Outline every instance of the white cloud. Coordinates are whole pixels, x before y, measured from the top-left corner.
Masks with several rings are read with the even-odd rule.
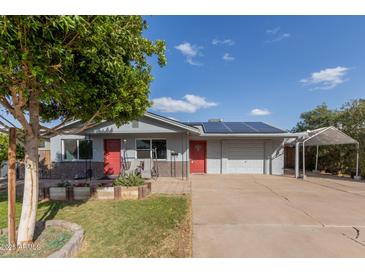
[[[280,41],[288,38],[292,36],[291,35],[290,33],[285,33],[281,32],[281,28],[279,27],[275,27],[277,28],[271,29],[266,30],[266,33],[269,38],[266,42],[267,43],[278,42]]]
[[[272,113],[267,109],[265,109],[255,108],[251,110],[250,115],[257,116],[262,116],[269,115]]]
[[[225,53],[222,58],[223,60],[228,61],[233,61],[236,59],[228,53]]]
[[[300,82],[304,85],[310,85],[315,87],[312,89],[319,89],[326,90],[334,88],[338,85],[341,84],[347,80],[343,79],[349,70],[349,68],[340,66],[333,68],[329,68],[321,70],[318,72],[313,72],[310,77],[305,79],[301,79]]]
[[[271,42],[277,42],[290,37],[292,35],[289,33],[285,33],[278,35],[278,36],[270,41]]]
[[[267,28],[266,33],[275,35],[277,33],[280,31],[280,27],[277,27],[272,29],[268,29]]]
[[[232,46],[236,43],[231,39],[227,39],[221,40],[217,39],[213,39],[212,42],[213,45],[225,45]]]
[[[201,55],[200,51],[202,48],[195,45],[193,45],[188,42],[183,42],[185,43],[180,44],[174,47],[178,50],[185,56],[186,60],[186,62],[192,65],[198,66],[202,65],[201,63],[194,60],[197,56]]]
[[[207,101],[205,97],[203,97],[191,94],[187,94],[181,99],[174,99],[170,97],[164,97],[152,99],[153,106],[152,104],[152,109],[163,112],[173,113],[174,112],[182,112],[193,113],[200,109],[202,109],[216,106],[218,103]]]

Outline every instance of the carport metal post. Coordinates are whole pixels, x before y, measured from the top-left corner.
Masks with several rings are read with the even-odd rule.
[[[295,177],[298,178],[299,178],[300,174],[299,173],[299,159],[300,143],[298,142],[296,142],[295,147]]]
[[[359,143],[357,143],[357,149],[356,164],[356,178],[354,179],[359,179]]]
[[[305,142],[303,142],[303,180],[306,179],[305,170]]]

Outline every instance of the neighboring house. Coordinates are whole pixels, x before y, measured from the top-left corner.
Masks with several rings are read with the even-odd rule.
[[[182,123],[147,111],[144,116],[137,121],[133,121],[120,127],[110,122],[102,122],[78,135],[58,135],[50,138],[52,170],[50,174],[52,178],[70,178],[90,176],[94,178],[99,178],[105,175],[119,175],[123,169],[129,171],[134,170],[139,166],[143,166],[146,177],[150,177],[151,171],[157,171],[160,177],[170,177],[188,178],[191,173],[211,173],[216,174],[239,173],[272,174],[283,175],[284,163],[283,145],[285,139],[293,135],[277,128],[261,122],[225,122],[217,121],[193,123]],[[75,122],[65,127],[76,127],[81,126],[81,122]]]
[[[39,162],[40,178],[48,178],[49,176],[48,172],[49,173],[51,169],[50,150],[50,139],[48,138],[42,138],[39,143],[38,150]],[[22,179],[24,178],[24,167],[23,162],[22,160],[18,160],[17,165],[17,178]],[[8,169],[7,161],[4,161],[1,166],[0,169],[0,177],[7,177]]]

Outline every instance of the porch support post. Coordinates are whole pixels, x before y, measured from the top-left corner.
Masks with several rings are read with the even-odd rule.
[[[319,150],[319,146],[317,143],[316,150],[316,156],[315,169],[316,173],[318,170],[318,162]]]
[[[303,142],[303,180],[306,179],[305,168],[305,142]]]
[[[187,132],[186,139],[186,158],[185,156],[186,160],[186,172],[187,172],[186,176],[187,180],[190,176],[190,143],[189,132]]]
[[[356,180],[360,180],[362,178],[359,175],[359,143],[357,143],[357,147],[356,160],[356,175],[354,179]]]
[[[298,178],[299,178],[299,174],[300,176],[299,171],[299,147],[300,143],[298,141],[295,145],[295,177]]]

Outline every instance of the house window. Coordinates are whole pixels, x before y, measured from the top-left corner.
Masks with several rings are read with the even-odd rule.
[[[152,144],[153,154],[156,150],[156,155],[152,155],[155,156],[152,158],[163,159],[167,159],[167,153],[166,144],[166,140],[152,140]]]
[[[93,157],[93,151],[92,144],[92,140],[79,140],[79,159],[83,160],[86,159],[92,159]]]
[[[64,139],[63,141],[62,139],[62,144],[63,152],[62,150],[63,160],[67,161],[78,160],[85,160],[92,159],[93,157],[93,153],[92,140],[88,140],[68,139]]]
[[[39,141],[38,148],[45,148],[45,140],[44,139],[40,139]]]
[[[160,139],[137,139],[136,142],[137,159],[149,159],[153,157],[153,158],[162,159],[167,159],[167,151],[166,140]],[[156,151],[156,154],[153,153]]]
[[[145,140],[140,139],[136,140],[137,160],[138,159],[147,159],[151,158],[150,152],[151,150],[151,144],[149,139]]]

